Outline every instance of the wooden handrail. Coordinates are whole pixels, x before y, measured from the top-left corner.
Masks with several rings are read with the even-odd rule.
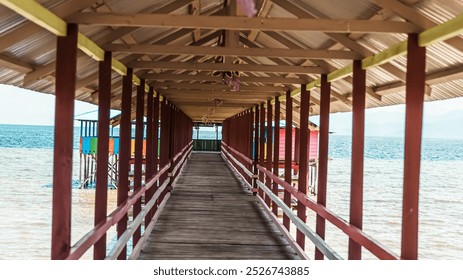
[[[136,216],[132,222],[128,227],[125,232],[121,235],[115,245],[110,252],[106,258],[110,260],[115,260],[122,251],[125,246],[134,233],[143,221],[143,219],[155,204],[157,199],[159,198],[162,193],[166,188],[168,184],[167,179],[162,186],[156,190],[149,202],[145,206],[141,212]]]
[[[341,230],[350,238],[368,250],[373,254],[380,259],[397,260],[401,258],[399,256],[379,243],[360,229],[350,224],[342,218],[331,211],[324,206],[317,203],[301,192],[296,189],[290,184],[280,178],[264,167],[257,165],[259,172],[263,172],[267,178],[272,180],[291,194],[295,198],[305,206],[313,211],[318,215],[325,219]],[[233,154],[237,155],[246,162],[252,163],[252,160],[222,142],[222,147],[226,154],[231,160],[231,162],[237,165],[247,171],[247,169],[235,158]],[[261,182],[258,180],[258,186],[284,211],[286,205]],[[293,215],[291,210],[284,213],[286,214]],[[302,230],[307,237],[306,232]],[[245,174],[247,175],[253,176],[247,173]]]
[[[127,214],[129,210],[142,196],[149,189],[158,181],[160,177],[168,171],[172,164],[167,164],[152,177],[146,184],[129,196],[125,202],[115,209],[112,213],[108,215],[106,219],[98,224],[78,241],[72,246],[70,254],[65,258],[68,260],[76,260],[83,256],[87,250],[97,242],[110,228],[121,220]],[[186,146],[176,155],[176,159],[184,154],[180,165],[183,166],[186,156],[191,149],[193,143],[191,142]],[[149,209],[137,216],[132,223],[133,224],[136,219],[143,219],[147,212],[155,205],[153,203]],[[159,197],[161,188],[159,188],[155,193],[150,201],[155,201]],[[126,234],[132,228],[132,224],[123,234]]]
[[[367,249],[376,256],[381,259],[387,259],[391,260],[398,259],[400,258],[394,253],[380,244],[360,229],[350,224],[346,221],[326,208],[326,207],[317,203],[293,187],[291,185],[263,167],[258,165],[258,170],[264,172],[266,176],[281,186],[300,202],[331,223],[340,229],[355,241]]]

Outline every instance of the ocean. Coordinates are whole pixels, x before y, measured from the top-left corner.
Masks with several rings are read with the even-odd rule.
[[[0,125],[0,184],[2,188],[0,195],[0,260],[36,260],[50,259],[53,139],[53,127],[37,126]],[[419,259],[463,259],[463,197],[463,140],[423,139],[420,203],[419,246]],[[364,231],[385,246],[400,255],[403,168],[403,138],[384,138],[366,137],[365,149],[364,208]],[[330,135],[328,187],[327,206],[344,219],[348,220],[349,213],[350,159],[350,136]],[[93,217],[94,189],[78,189],[79,168],[78,139],[80,128],[75,128],[73,184],[72,243],[76,242],[93,227]],[[348,238],[337,228],[327,222],[326,237],[328,244],[346,258]],[[116,190],[108,190],[108,213],[116,207]],[[309,227],[315,228],[315,215],[311,213],[308,218]],[[108,243],[114,242],[115,228],[108,233]],[[364,259],[375,259],[364,249]],[[307,251],[309,256],[313,256],[313,249],[310,245]],[[83,258],[91,258],[91,250]],[[215,132],[211,132],[211,138],[215,138]]]

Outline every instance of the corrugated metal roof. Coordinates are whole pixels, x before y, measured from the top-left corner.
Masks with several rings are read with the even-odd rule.
[[[267,31],[241,30],[241,35],[250,41],[251,47],[291,49],[351,51],[359,55],[377,53],[407,39],[406,33],[371,33],[361,34],[338,33],[334,34],[309,31]],[[0,36],[7,36],[11,43],[5,43],[6,49],[1,50],[0,62],[0,83],[22,86],[25,73],[32,73],[55,60],[56,37],[44,29],[27,36],[14,33],[27,22],[23,17],[0,5]],[[407,21],[392,10],[383,9],[372,0],[353,0],[349,1],[335,0],[314,0],[276,1],[270,6],[270,0],[258,0],[257,9],[264,3],[270,7],[262,16],[269,18],[292,18],[303,17],[308,18]],[[125,44],[130,43],[158,44],[176,46],[196,45],[222,47],[229,33],[219,30],[221,35],[199,44],[195,41],[208,36],[216,30],[186,28],[154,27],[129,28],[118,26],[108,26],[80,25],[80,31],[95,42],[100,42],[103,48],[111,43]],[[450,70],[448,79],[444,78],[447,71],[463,65],[463,42],[460,35],[459,39],[435,44],[427,48],[427,72],[443,76],[436,82],[431,82],[431,96],[426,96],[426,100],[437,100],[463,96],[463,80]],[[282,72],[268,71],[242,71],[243,87],[250,86],[268,87],[273,84],[249,81],[250,77],[265,77],[279,80],[272,85],[280,86],[284,83],[285,87],[272,94],[257,89],[246,93],[256,97],[251,102],[234,97],[232,92],[216,92],[227,104],[236,103],[236,107],[229,107],[216,117],[219,121],[236,113],[284,93],[284,89],[293,89],[304,81],[308,82],[318,78],[320,74]],[[191,13],[190,1],[156,0],[144,1],[118,0],[89,1],[89,6],[80,11],[88,13],[102,12],[127,13],[152,13],[160,8],[171,7],[170,14],[186,15]],[[414,9],[429,22],[443,23],[463,13],[463,1],[431,0],[406,0],[400,1]],[[318,66],[327,73],[351,64],[349,60],[307,58],[267,57],[241,57],[242,61],[249,66],[256,65]],[[367,84],[370,92],[385,86],[398,84],[406,70],[406,55],[390,61],[387,65],[372,68],[367,70]],[[204,56],[191,54],[174,55],[166,54],[134,55],[115,52],[113,56],[125,63],[139,60],[159,62],[210,63],[215,59],[213,55]],[[77,76],[77,80],[88,79],[88,85],[78,90],[76,97],[80,100],[95,103],[91,93],[97,89],[98,81],[87,78],[97,76],[98,63],[79,52]],[[212,70],[177,69],[134,69],[141,78],[148,73],[155,73],[164,75],[177,74],[191,74],[200,76],[199,81],[171,80],[177,83],[208,84],[215,83],[220,85],[221,81],[203,81],[204,76],[211,76]],[[349,78],[332,83],[333,90],[340,95],[339,99],[332,96],[331,112],[341,112],[351,110],[349,103],[351,99],[351,84]],[[380,101],[376,95],[367,97],[367,107],[388,106],[404,102],[404,87],[393,87],[393,90],[377,93],[382,97]],[[187,114],[198,116],[202,111],[207,112],[213,103],[192,106],[196,101],[186,94],[181,98],[175,99],[179,107],[185,108]],[[50,93],[54,91],[53,72],[44,74],[40,79],[27,85],[29,89]],[[221,11],[225,15],[224,1],[199,0],[201,14],[208,15]],[[113,72],[114,95],[113,109],[120,106],[120,76]],[[71,1],[48,0],[50,1],[38,1],[48,8],[59,8]],[[320,99],[319,90],[315,88],[310,91],[315,101]],[[316,104],[312,109],[312,114],[318,114],[319,108]],[[290,81],[294,78],[302,78],[297,82]],[[18,63],[16,68],[7,66]],[[155,81],[150,78],[147,83]],[[21,69],[20,73],[13,69]],[[349,41],[346,46],[343,41]],[[240,48],[246,44],[240,43]],[[299,96],[295,100],[299,102]]]

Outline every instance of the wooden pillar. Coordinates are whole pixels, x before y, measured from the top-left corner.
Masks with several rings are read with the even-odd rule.
[[[273,149],[272,143],[273,139],[272,134],[272,105],[270,100],[268,100],[267,103],[267,139],[266,144],[267,142],[266,157],[266,169],[271,172],[272,170],[272,163],[273,165],[272,158],[272,147]],[[266,185],[268,189],[272,189],[272,180],[268,177],[266,177]],[[271,200],[269,196],[265,196],[265,201],[268,207],[272,206],[271,205]]]
[[[254,155],[253,159],[254,163],[254,170],[253,172],[256,176],[258,172],[257,168],[257,164],[259,159],[259,106],[255,106],[254,123],[254,143],[253,141],[254,147]],[[257,182],[256,184],[257,179],[253,179],[253,194],[256,195],[257,193]]]
[[[274,146],[273,169],[273,173],[277,176],[279,176],[279,165],[280,135],[280,102],[278,98],[276,98],[275,101],[274,125],[273,133],[274,135]],[[276,203],[272,201],[272,210],[276,217],[277,215],[278,217],[278,207]],[[273,182],[273,185],[272,190],[275,195],[278,196],[278,190],[279,185],[275,182]]]
[[[166,165],[169,163],[169,127],[170,125],[169,120],[169,116],[167,100],[165,99],[164,99],[161,104],[161,137],[160,146],[161,144],[160,153],[160,164],[159,169],[161,169]],[[161,176],[160,185],[162,185],[167,178],[167,173],[165,173]],[[162,201],[162,196],[160,201]]]
[[[142,186],[142,176],[143,154],[143,146],[144,124],[144,109],[145,81],[143,78],[137,88],[136,107],[136,121],[135,140],[134,181],[134,192],[138,191]],[[133,206],[133,217],[136,218],[141,211],[141,200],[138,200]],[[136,246],[141,236],[141,229],[142,228],[138,227],[133,236],[133,247]]]
[[[320,205],[326,206],[327,181],[328,161],[329,133],[330,96],[331,84],[327,80],[327,75],[323,74],[321,77],[320,119],[319,142],[319,159],[317,201]],[[316,223],[316,232],[323,240],[325,237],[325,219],[318,215],[317,214]],[[324,259],[324,255],[317,249],[315,251],[315,259],[318,260]]]
[[[153,99],[154,91],[152,87],[150,87],[147,97],[146,128],[146,145],[145,168],[145,182],[147,182],[151,179],[154,174],[154,168],[153,164],[154,160],[153,154],[154,154],[153,150],[154,146],[154,138],[153,131],[154,127],[153,120],[154,108]],[[148,203],[152,196],[154,188],[151,188],[145,191],[145,204]],[[148,226],[151,220],[150,215],[150,211],[145,217],[145,228]]]
[[[119,168],[119,182],[117,192],[117,205],[120,206],[125,203],[128,197],[129,187],[130,182],[129,179],[130,166],[131,148],[131,137],[132,133],[131,116],[131,108],[133,84],[132,85],[133,70],[129,67],[127,70],[127,75],[123,77],[123,86],[122,90],[120,132]],[[124,233],[127,227],[128,218],[126,214],[117,224],[117,229],[118,239]],[[120,260],[126,260],[126,246],[117,258]]]
[[[155,97],[154,99],[153,110],[154,108],[153,115],[153,169],[153,175],[157,173],[159,169],[158,170],[159,158],[159,121],[160,113],[159,115],[160,105],[160,96],[157,92]],[[157,208],[158,202],[152,209],[150,212],[150,221],[154,215]],[[152,190],[153,195],[158,186],[158,183],[155,183],[152,188],[154,189]]]
[[[406,86],[406,111],[405,134],[404,165],[404,185],[403,198],[402,231],[401,258],[406,259],[414,260],[418,258],[418,212],[419,190],[420,164],[422,132],[423,107],[425,88],[426,48],[418,46],[418,34],[409,34],[408,40],[407,61]]]
[[[292,181],[292,116],[292,100],[290,91],[288,90],[286,93],[286,104],[285,127],[285,176],[284,174],[285,181],[291,185]],[[284,193],[284,202],[287,206],[291,208],[291,194],[285,190]],[[289,232],[290,229],[290,219],[285,213],[283,216],[283,224]]]
[[[298,191],[307,195],[308,164],[308,151],[309,131],[308,124],[310,100],[310,93],[306,89],[306,85],[301,85],[301,95],[300,118],[300,131],[299,135],[300,139],[299,141],[300,145],[299,154],[299,164],[298,187]],[[300,201],[298,201],[297,206],[297,214],[300,219],[305,223],[307,219],[306,208],[304,204]],[[303,249],[305,248],[305,235],[301,231],[297,230],[296,239],[299,246]]]
[[[71,241],[71,208],[72,172],[74,108],[76,73],[77,42],[78,26],[74,24],[68,24],[66,36],[57,38],[56,69],[56,84],[55,89],[56,93],[55,110],[54,148],[53,195],[51,254],[51,259],[55,260],[64,259],[70,253]]]
[[[362,69],[361,63],[360,59],[353,62],[353,99],[352,104],[353,106],[352,140],[351,179],[350,202],[350,224],[362,230],[363,220],[363,188],[364,166],[364,131],[365,123],[366,83],[366,71]],[[357,260],[361,260],[361,246],[351,239],[349,239],[349,246],[348,259]]]
[[[265,167],[265,110],[263,102],[260,107],[260,111],[259,138],[259,165],[263,167]],[[263,172],[259,172],[259,180],[263,183],[265,183],[265,177]],[[260,187],[258,192],[260,197],[264,199],[264,193],[263,191]]]
[[[95,211],[94,224],[95,226],[105,220],[107,216],[108,165],[109,149],[110,106],[111,92],[111,65],[112,57],[111,52],[105,52],[104,60],[99,62],[99,72],[98,113],[98,142],[97,171],[95,195]],[[106,256],[106,233],[94,246],[94,259],[104,259]]]

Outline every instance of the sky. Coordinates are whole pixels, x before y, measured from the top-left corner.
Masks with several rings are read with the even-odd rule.
[[[0,85],[0,124],[46,125],[54,125],[54,95],[39,93],[11,86]],[[463,139],[463,98],[455,98],[457,99],[429,102],[425,102],[424,113],[424,137],[429,138],[456,138]],[[385,107],[369,109],[366,110],[366,135],[379,137],[388,136],[398,137],[403,136],[405,115],[405,105],[398,105]],[[352,113],[336,113],[330,115],[330,131],[335,134],[342,135],[350,135],[352,127]],[[97,106],[85,102],[75,101],[75,118],[97,119]],[[310,120],[318,124],[318,117],[312,117]],[[112,116],[120,112],[112,110]]]

